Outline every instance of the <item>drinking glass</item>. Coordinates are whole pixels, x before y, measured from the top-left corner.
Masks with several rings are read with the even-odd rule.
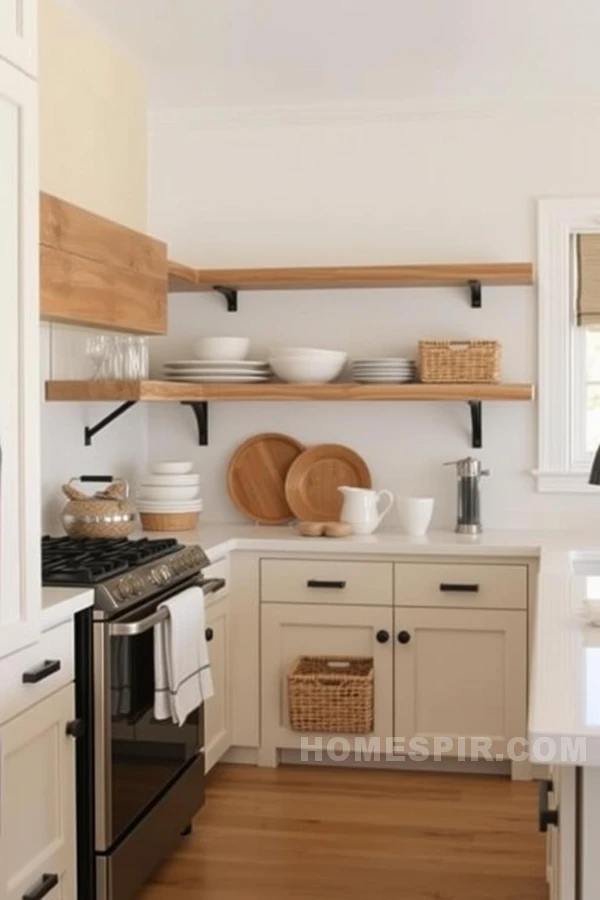
[[[108,349],[108,342],[106,336],[102,335],[94,335],[87,338],[86,343],[86,355],[92,364],[92,374],[91,376],[93,380],[99,380],[107,377]]]

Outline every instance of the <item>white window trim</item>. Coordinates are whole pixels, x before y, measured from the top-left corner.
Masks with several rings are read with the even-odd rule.
[[[575,369],[576,361],[581,359],[581,333],[574,328],[573,286],[574,280],[572,241],[578,232],[600,232],[600,198],[584,198],[544,199],[538,202],[538,280],[539,424],[539,467],[534,473],[539,491],[550,493],[590,493],[599,490],[587,484],[590,465],[589,460],[582,458],[582,449],[576,436],[581,434],[581,418],[585,413],[585,406],[573,386],[582,382]]]

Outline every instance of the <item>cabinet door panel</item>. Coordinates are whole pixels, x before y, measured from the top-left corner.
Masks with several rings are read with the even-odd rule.
[[[1,0],[0,5],[0,57],[30,74],[35,74],[37,70],[37,0]]]
[[[0,844],[0,895],[6,900],[21,900],[22,896],[40,883],[44,874],[57,874],[60,883],[47,895],[53,899],[73,900],[75,894],[75,745],[73,739],[66,735],[66,725],[74,714],[74,688],[69,685],[0,728],[1,801],[0,812],[0,826],[2,837]]]
[[[262,621],[262,745],[284,748],[300,748],[303,735],[289,728],[289,720],[286,675],[294,662],[300,655],[345,655],[372,656],[374,660],[375,723],[372,735],[381,739],[385,750],[385,739],[392,736],[392,675],[393,669],[392,612],[389,608],[318,606],[283,604],[264,604],[261,609]],[[386,643],[377,643],[376,634],[380,629],[390,632],[390,640]],[[351,747],[355,739],[355,735],[348,735]],[[323,738],[326,743],[333,735],[325,734]]]
[[[526,736],[526,614],[517,612],[468,611],[405,608],[396,611],[395,632],[407,631],[411,640],[404,644],[396,642],[395,665],[395,733],[408,739],[413,737],[426,738],[431,748],[434,738],[491,738],[490,753],[505,753],[510,738]],[[457,755],[457,744],[448,755]]]
[[[227,601],[221,601],[207,608],[206,626],[212,630],[212,637],[208,644],[214,690],[214,696],[205,702],[205,750],[206,772],[210,770],[228,750],[231,744],[231,710],[229,669],[231,665],[229,650],[229,610]]]
[[[0,60],[0,296],[2,300],[0,318],[0,453],[0,656],[19,649],[37,639],[40,601],[39,542],[39,456],[38,441],[39,417],[38,286],[37,91],[34,81]]]

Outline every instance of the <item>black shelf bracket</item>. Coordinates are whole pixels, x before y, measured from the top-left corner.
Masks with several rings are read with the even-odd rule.
[[[478,400],[476,401],[468,401],[471,414],[472,438],[472,447],[475,449],[482,449],[482,402]]]
[[[480,281],[472,280],[468,282],[470,290],[471,298],[471,307],[474,309],[482,309],[482,285]]]
[[[85,446],[91,446],[94,436],[101,431],[135,405],[137,401],[127,401],[122,404],[111,413],[95,425],[91,427],[86,426],[84,430],[84,440]]]
[[[213,286],[214,291],[219,293],[227,300],[227,310],[230,312],[238,312],[238,293],[237,289],[218,285]]]
[[[199,446],[208,446],[208,402],[204,401],[181,401],[182,405],[191,407],[196,419],[198,428],[198,440]]]

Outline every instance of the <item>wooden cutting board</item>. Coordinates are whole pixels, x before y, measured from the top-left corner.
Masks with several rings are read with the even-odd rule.
[[[288,473],[285,485],[285,493],[290,508],[297,518],[314,522],[324,522],[339,521],[343,499],[338,488],[345,485],[354,487],[371,488],[372,484],[370,472],[364,460],[350,448],[335,444],[325,444],[315,446],[303,452],[292,464]]]
[[[305,448],[301,443],[286,435],[275,433],[261,433],[247,440],[236,450],[229,464],[227,478],[229,495],[236,508],[253,521],[262,524],[284,524],[293,519],[294,515],[287,502],[285,491],[285,480],[291,465]]]

